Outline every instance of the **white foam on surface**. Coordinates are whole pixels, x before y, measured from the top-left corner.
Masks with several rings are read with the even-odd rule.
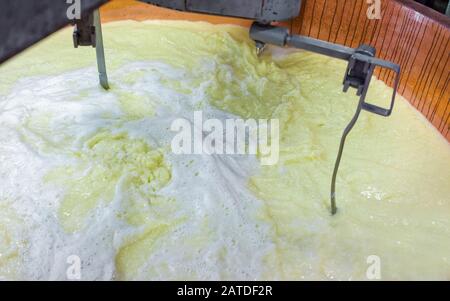
[[[65,233],[60,227],[57,210],[64,192],[42,180],[51,169],[74,160],[69,151],[81,148],[85,138],[102,128],[129,133],[130,137],[144,139],[154,147],[167,147],[175,133],[169,130],[171,122],[177,117],[192,120],[194,111],[200,102],[204,101],[204,84],[188,95],[178,93],[160,84],[161,77],[179,81],[189,76],[183,71],[159,62],[133,62],[110,74],[110,79],[116,86],[108,92],[99,89],[95,70],[91,68],[68,72],[55,76],[37,77],[21,79],[12,89],[11,93],[0,100],[0,155],[2,159],[0,190],[0,198],[11,200],[11,205],[23,219],[27,230],[21,238],[27,241],[26,247],[20,249],[22,262],[20,274],[23,279],[53,280],[66,278],[67,257],[74,254],[83,259],[83,279],[110,279],[114,277],[116,251],[120,246],[124,237],[140,232],[115,217],[123,201],[118,182],[116,196],[111,203],[99,205],[92,213],[85,228],[73,234]],[[257,160],[252,156],[173,155],[169,150],[165,158],[172,170],[172,181],[159,192],[178,201],[177,215],[189,218],[172,235],[164,239],[148,261],[152,266],[169,265],[174,277],[179,273],[189,275],[193,270],[200,279],[218,279],[225,275],[234,279],[251,279],[258,275],[261,259],[273,246],[267,235],[268,227],[252,218],[261,204],[246,188],[247,177],[259,166]],[[154,117],[128,121],[124,119],[115,94],[119,91],[137,93],[155,99],[157,110]],[[52,114],[40,135],[30,132],[24,125],[30,116],[37,116],[41,114]],[[206,219],[208,230],[214,238],[201,248],[175,245],[187,238],[204,235]],[[121,83],[121,77],[138,70],[145,70],[145,75],[133,84]],[[206,116],[224,119],[231,115],[207,106],[202,108]],[[223,261],[218,261],[218,254],[224,247],[228,251]],[[157,273],[152,275],[151,279],[163,279],[169,275],[165,272],[159,278]],[[76,99],[82,93],[87,96]],[[136,278],[147,278],[147,274]]]

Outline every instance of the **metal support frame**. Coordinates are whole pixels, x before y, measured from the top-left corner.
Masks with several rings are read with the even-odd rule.
[[[390,116],[393,109],[400,76],[400,66],[390,62],[375,58],[375,48],[367,45],[362,45],[356,49],[334,44],[303,36],[295,35],[290,35],[287,28],[279,27],[255,22],[250,29],[250,37],[255,41],[258,54],[263,48],[265,44],[272,44],[280,46],[289,46],[344,60],[349,61],[343,83],[343,91],[347,93],[349,86],[357,90],[356,94],[360,96],[355,114],[345,129],[342,135],[333,173],[331,184],[330,201],[331,205],[330,207],[332,215],[336,214],[337,210],[336,201],[336,180],[347,136],[353,128],[357,121],[362,110],[386,117]],[[365,102],[368,90],[373,73],[376,66],[390,69],[396,73],[391,102],[389,108],[384,108]]]
[[[301,0],[217,0],[139,0],[139,1],[154,5],[160,6],[171,9],[196,13],[201,13],[213,15],[227,16],[250,19],[265,23],[268,23],[276,21],[283,21],[291,19],[299,15],[302,2]]]
[[[74,1],[54,0],[41,0],[37,1],[23,0],[0,0],[0,64],[18,54],[22,51],[56,31],[69,24],[73,23],[74,19],[67,14]],[[109,0],[81,0],[80,15],[88,14]]]

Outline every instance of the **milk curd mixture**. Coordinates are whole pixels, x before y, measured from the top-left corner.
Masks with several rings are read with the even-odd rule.
[[[0,67],[0,280],[66,280],[71,257],[81,259],[81,280],[366,280],[373,258],[378,258],[382,280],[450,280],[450,144],[404,99],[398,96],[393,116],[385,118],[364,112],[348,139],[337,182],[338,214],[331,217],[329,203],[331,176],[342,131],[353,115],[358,98],[353,91],[342,93],[342,83],[346,62],[306,52],[273,48],[257,57],[247,29],[235,26],[178,21],[121,21],[103,25],[107,67],[111,89],[106,91],[99,86],[94,51],[91,47],[73,49],[70,27],[58,32]],[[255,155],[175,155],[170,146],[174,133],[169,127],[177,117],[192,120],[194,111],[200,111],[208,118],[278,119],[280,124],[280,150],[278,164],[264,167]],[[367,101],[387,103],[393,90],[374,78]]]

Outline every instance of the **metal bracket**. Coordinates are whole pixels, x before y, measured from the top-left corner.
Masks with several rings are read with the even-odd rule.
[[[84,16],[80,19],[75,21],[75,25],[73,35],[73,39],[74,47],[78,49],[78,46],[91,46],[96,48],[96,52],[97,64],[99,75],[99,80],[102,87],[107,90],[109,87],[107,75],[103,43],[101,25],[99,10],[94,10],[90,15]]]

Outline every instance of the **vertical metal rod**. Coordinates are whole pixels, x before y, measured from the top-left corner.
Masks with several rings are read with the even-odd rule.
[[[349,123],[346,127],[341,138],[339,149],[333,172],[332,180],[331,185],[331,214],[334,215],[337,213],[336,196],[336,181],[337,175],[342,157],[346,139],[348,135],[353,128],[357,121],[360,115],[368,90],[371,79],[375,66],[371,65],[368,71],[368,75],[365,80],[364,89],[359,99],[356,111],[353,117]]]
[[[345,129],[341,138],[339,149],[333,173],[331,187],[331,214],[334,215],[337,213],[336,198],[335,200],[336,191],[335,193],[336,187],[336,179],[343,152],[346,139],[348,135],[353,128],[357,121],[359,116],[362,109],[363,97],[361,97],[358,104],[356,111],[353,117],[350,122]]]
[[[109,87],[107,75],[103,43],[101,23],[99,11],[98,9],[93,12],[95,30],[96,42],[96,47],[95,45],[96,51],[97,63],[100,83],[103,88],[107,90]]]

